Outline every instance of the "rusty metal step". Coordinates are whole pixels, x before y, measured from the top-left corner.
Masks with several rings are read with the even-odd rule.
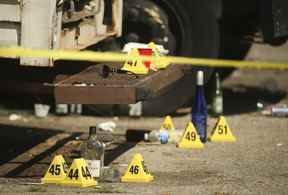
[[[171,65],[166,69],[140,76],[138,75],[124,73],[120,71],[115,71],[109,74],[107,78],[103,77],[101,65],[94,65],[96,66],[91,66],[79,73],[71,76],[62,75],[58,75],[54,84],[54,95],[57,103],[70,103],[93,104],[127,104],[149,99],[158,95],[168,89],[171,84],[182,78],[184,74],[181,68],[177,66]],[[108,65],[112,70],[114,70],[120,67],[116,65],[113,66]]]

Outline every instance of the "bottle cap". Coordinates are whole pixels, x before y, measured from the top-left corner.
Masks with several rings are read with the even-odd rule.
[[[90,126],[89,129],[89,135],[96,134],[97,127],[95,126]]]
[[[204,75],[203,71],[197,71],[197,85],[204,85]]]
[[[167,131],[161,131],[159,135],[159,139],[161,144],[165,144],[168,143],[169,135]]]

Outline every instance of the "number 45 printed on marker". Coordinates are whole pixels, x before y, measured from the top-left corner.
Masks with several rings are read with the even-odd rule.
[[[55,166],[53,163],[49,169],[49,173],[52,175],[60,175],[61,170],[60,167],[62,165],[56,164]]]

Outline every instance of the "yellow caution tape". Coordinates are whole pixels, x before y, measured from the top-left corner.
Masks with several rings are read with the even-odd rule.
[[[51,50],[35,49],[31,49],[18,47],[0,48],[0,57],[30,57],[49,58],[67,60],[89,61],[102,62],[124,62],[128,60],[135,60],[139,59],[146,61],[150,60],[151,61],[156,60],[162,62],[173,64],[183,64],[197,66],[221,67],[242,68],[272,69],[288,69],[288,63],[263,62],[257,61],[248,61],[226,60],[210,59],[192,58],[184,57],[166,56],[162,57],[144,56],[137,57],[124,54],[120,53],[104,52],[82,51],[60,50]]]

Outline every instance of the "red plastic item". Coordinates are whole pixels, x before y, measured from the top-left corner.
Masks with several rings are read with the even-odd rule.
[[[152,50],[151,48],[138,48],[139,54],[145,56],[151,56],[153,51]],[[150,69],[151,61],[145,61],[142,63],[146,66],[145,67]]]

